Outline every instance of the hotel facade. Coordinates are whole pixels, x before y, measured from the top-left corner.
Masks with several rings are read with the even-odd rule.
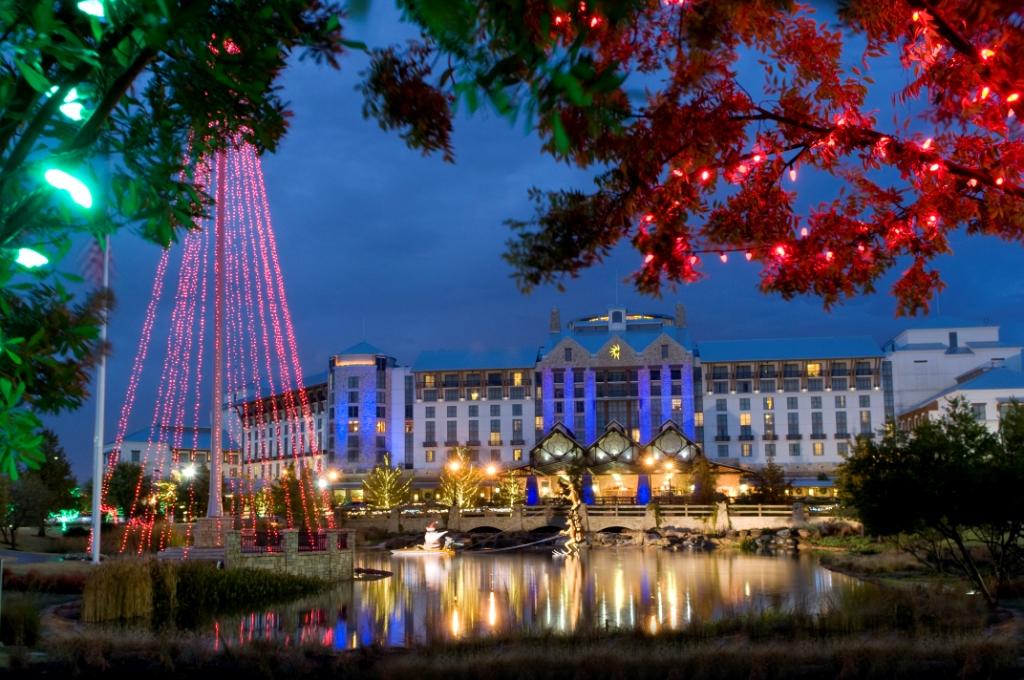
[[[997,428],[1002,405],[1024,393],[1020,346],[1001,340],[999,327],[933,324],[908,329],[882,345],[868,336],[693,341],[682,304],[672,314],[641,312],[618,307],[562,323],[558,309],[551,312],[546,333],[532,346],[494,351],[425,350],[410,364],[363,342],[328,358],[327,371],[304,380],[315,436],[315,447],[302,424],[282,417],[289,409],[273,407],[296,394],[237,398],[230,408],[237,431],[227,435],[240,452],[239,476],[260,480],[274,479],[297,460],[299,468],[327,478],[332,487],[349,499],[358,498],[362,477],[388,455],[392,464],[412,471],[417,497],[427,498],[449,458],[459,449],[475,464],[499,469],[552,467],[560,451],[550,448],[554,432],[560,447],[632,466],[672,442],[665,456],[702,455],[723,470],[754,470],[771,462],[781,465],[791,480],[807,482],[832,473],[859,437],[878,437],[885,427],[906,426],[941,415],[949,396],[964,396],[990,427]]]

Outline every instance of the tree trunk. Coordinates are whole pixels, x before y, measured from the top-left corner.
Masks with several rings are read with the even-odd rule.
[[[964,543],[962,537],[953,529],[950,536],[957,546],[968,572],[968,576],[976,585],[990,608],[995,608],[998,603],[995,596],[990,590],[978,568],[969,549]]]

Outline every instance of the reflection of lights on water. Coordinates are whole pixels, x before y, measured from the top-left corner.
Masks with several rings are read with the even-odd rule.
[[[461,623],[458,608],[452,610],[451,621],[451,625],[450,625],[452,637],[457,638],[461,636]]]
[[[744,582],[744,593],[747,598],[751,597],[751,590],[749,581]]]
[[[613,591],[615,614],[617,627],[621,627],[622,623],[622,610],[625,599],[624,572],[620,566],[615,571]]]
[[[656,634],[658,631],[658,621],[656,616],[652,614],[649,619],[649,632],[652,634]]]
[[[489,626],[493,629],[497,623],[497,610],[495,593],[492,589],[489,594],[488,603],[488,618],[487,618]]]

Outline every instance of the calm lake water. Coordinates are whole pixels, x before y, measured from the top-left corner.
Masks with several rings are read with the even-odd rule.
[[[693,554],[631,549],[627,550],[593,550],[577,560],[558,560],[546,555],[507,553],[493,556],[466,554],[449,557],[396,558],[384,553],[361,553],[356,566],[390,570],[394,576],[376,581],[351,583],[313,599],[219,620],[214,627],[215,644],[239,645],[254,640],[275,640],[285,644],[316,643],[341,649],[377,644],[403,646],[446,640],[477,638],[523,631],[556,633],[609,628],[659,630],[684,628],[694,621],[706,621],[739,612],[800,607],[816,610],[829,604],[830,597],[860,586],[857,580],[821,568],[813,557],[764,557],[729,553]]]

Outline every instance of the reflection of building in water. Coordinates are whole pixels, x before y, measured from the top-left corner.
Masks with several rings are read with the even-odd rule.
[[[387,555],[364,555],[362,566],[392,570],[394,577],[346,585],[330,593],[286,607],[219,622],[220,636],[226,644],[244,644],[257,640],[275,640],[287,644],[311,643],[350,649],[375,644],[396,646],[422,644],[440,640],[481,638],[513,632],[556,633],[613,628],[675,631],[696,622],[765,608],[820,607],[828,594],[859,586],[851,579],[825,571],[809,558],[789,559],[739,555],[692,555],[647,551],[594,551],[577,560],[557,562],[540,555],[469,556],[392,560]]]

